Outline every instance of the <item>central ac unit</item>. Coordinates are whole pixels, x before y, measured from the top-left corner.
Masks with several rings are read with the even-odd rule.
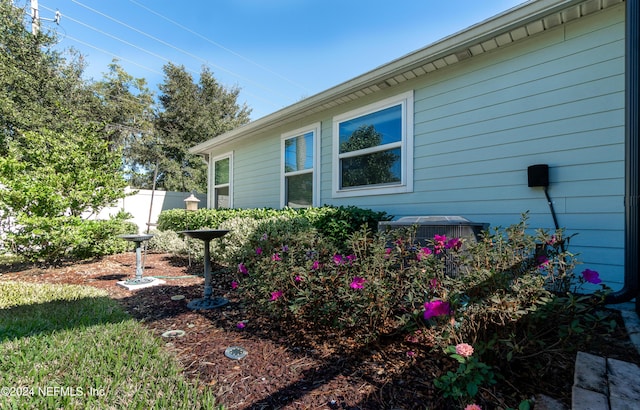
[[[480,237],[480,234],[488,229],[489,223],[478,223],[472,222],[465,218],[460,216],[406,216],[394,221],[380,221],[378,225],[379,232],[384,232],[388,230],[400,229],[404,229],[416,226],[415,238],[417,243],[422,246],[426,246],[428,241],[433,240],[436,235],[445,235],[448,239],[457,238],[461,238],[467,243],[476,243]],[[458,275],[458,270],[456,265],[449,257],[445,256],[445,273],[450,276],[454,277]]]

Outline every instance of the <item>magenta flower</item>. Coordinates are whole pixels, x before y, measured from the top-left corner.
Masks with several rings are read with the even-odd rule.
[[[416,257],[417,260],[420,261],[424,258],[427,257],[433,253],[430,248],[425,247],[423,248],[422,248],[417,252]]]
[[[255,253],[256,251],[256,255],[261,255],[262,253],[262,249],[263,248],[259,247],[257,249],[256,247]]]
[[[599,273],[596,271],[588,269],[586,269],[582,272],[582,276],[586,282],[593,284],[598,284],[602,282],[602,281],[599,277]]]
[[[273,254],[271,258],[273,262],[274,261],[281,261],[281,258],[279,254],[278,253],[274,253],[276,254]]]
[[[434,249],[436,254],[440,254],[445,248],[447,239],[445,235],[435,235],[434,238]]]
[[[232,281],[231,284],[231,288],[234,289],[234,290],[238,288],[238,282],[236,281]]]
[[[275,301],[279,299],[279,298],[283,296],[283,292],[280,290],[276,291],[271,293],[271,301]]]
[[[430,289],[434,289],[438,287],[439,286],[439,282],[438,282],[437,278],[432,278],[429,282],[429,287]]]
[[[543,270],[548,268],[550,262],[547,256],[543,255],[540,255],[536,257],[536,262],[538,266],[538,268]]]
[[[333,257],[333,260],[336,265],[340,265],[344,262],[343,257],[343,256],[339,254],[335,254]]]
[[[239,329],[244,329],[246,326],[247,325],[243,322],[238,322],[236,326]]]
[[[296,283],[297,282],[300,282],[304,279],[299,275],[296,275],[294,279]]]
[[[352,263],[354,260],[355,262],[356,256],[352,254],[350,256],[349,254],[346,258],[348,262],[348,263]]]
[[[357,277],[354,277],[350,285],[351,288],[354,289],[363,289],[366,279],[359,277],[355,276]]]
[[[407,351],[406,354],[407,357],[411,358],[415,357],[415,352],[413,351]]]
[[[321,265],[320,265],[319,261],[315,260],[317,261],[314,261],[312,266],[312,270],[316,270],[320,268]]]
[[[459,250],[462,245],[462,241],[458,238],[451,238],[445,245],[445,249],[450,249]]]
[[[393,248],[385,248],[385,259],[388,259],[390,256],[392,249]]]
[[[245,263],[239,263],[238,266],[238,271],[243,274],[246,275],[248,274],[248,270],[244,264]]]
[[[426,302],[424,305],[425,310],[424,315],[425,320],[428,320],[434,317],[445,315],[449,315],[451,312],[451,308],[449,303],[444,301],[436,300],[432,302]]]

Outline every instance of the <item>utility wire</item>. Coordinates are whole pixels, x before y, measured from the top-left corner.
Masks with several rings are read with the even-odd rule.
[[[104,53],[111,56],[115,57],[120,60],[133,64],[148,71],[156,74],[163,75],[163,73],[151,68],[147,67],[136,62],[117,55],[113,53],[103,49],[95,46],[89,43],[85,42],[67,34],[66,37],[67,38],[78,43]]]
[[[103,13],[84,4],[76,0],[70,0],[74,3],[92,12],[100,15],[142,35],[162,44],[201,62],[206,65],[217,68],[229,74],[263,89],[266,91],[277,94],[284,98],[289,98],[285,95],[281,94],[277,91],[264,86],[263,85],[225,68],[212,63],[196,55],[156,37]]]
[[[307,92],[311,92],[308,88],[262,65],[215,41],[165,16],[134,0],[129,0],[130,2],[147,11],[163,19],[188,32],[236,56],[247,62],[280,78],[298,87]]]
[[[172,60],[133,44],[85,23],[84,23],[65,14],[65,19],[81,25],[106,36],[142,51],[152,56],[170,63]],[[164,75],[162,73],[125,58],[119,56],[108,51],[92,45],[68,35],[65,37],[89,47],[93,48],[106,54],[118,58],[119,60],[126,61],[151,72],[161,75]],[[273,101],[259,96],[245,90],[242,91],[247,95],[277,107],[280,106]],[[261,85],[249,80],[246,80],[270,92],[274,91]],[[195,75],[199,75],[199,72],[190,68],[186,70]],[[47,6],[39,5],[44,9],[51,11],[54,11]],[[111,19],[121,24],[124,24],[127,28],[129,26],[114,19]],[[209,65],[206,61],[198,57],[197,58]],[[287,96],[280,94],[281,97],[287,98]],[[180,50],[182,50],[174,46],[169,46]],[[100,15],[105,15],[99,12],[98,12]],[[154,39],[154,37],[147,35]],[[160,41],[164,43],[162,40],[157,40]]]

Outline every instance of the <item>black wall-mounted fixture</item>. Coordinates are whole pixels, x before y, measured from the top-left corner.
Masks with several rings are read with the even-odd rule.
[[[528,187],[548,187],[549,183],[549,166],[546,164],[538,164],[536,165],[532,165],[528,167]]]
[[[559,226],[553,205],[549,195],[547,189],[549,185],[549,168],[548,164],[536,164],[528,167],[528,187],[543,187],[544,191],[552,216],[554,223],[555,229],[558,230]]]

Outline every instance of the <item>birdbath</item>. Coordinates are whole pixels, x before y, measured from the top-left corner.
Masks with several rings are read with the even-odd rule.
[[[143,285],[148,284],[155,281],[157,278],[150,277],[142,278],[143,268],[141,258],[141,246],[142,242],[146,241],[152,238],[154,236],[150,234],[126,234],[124,235],[118,235],[118,237],[128,241],[134,242],[136,251],[136,274],[134,279],[130,279],[122,283],[125,285],[132,286],[139,285]]]
[[[228,304],[228,299],[221,297],[212,297],[211,273],[210,256],[210,241],[213,239],[222,237],[229,232],[228,230],[210,229],[202,229],[198,230],[191,230],[181,231],[180,233],[192,238],[204,241],[204,278],[205,276],[204,293],[203,298],[193,300],[186,306],[190,309],[195,310],[203,310],[217,308]]]

